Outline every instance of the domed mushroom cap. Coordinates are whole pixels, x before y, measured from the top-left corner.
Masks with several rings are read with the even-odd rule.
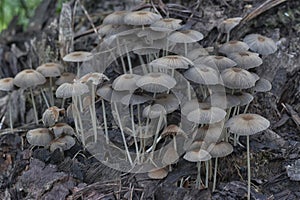
[[[151,98],[150,96],[141,94],[142,95],[130,93],[126,95],[121,99],[121,103],[125,105],[136,105],[144,103],[149,101],[152,100],[152,96]]]
[[[232,153],[233,152],[233,148],[231,144],[227,142],[223,141],[222,142],[216,143],[211,143],[208,148],[207,150],[211,155],[211,156],[215,158],[218,157],[225,157]]]
[[[162,163],[166,165],[169,165],[177,162],[180,156],[178,154],[173,145],[169,145],[162,158]]]
[[[204,66],[202,65],[210,67],[216,70],[218,70],[218,68],[214,60],[211,56],[202,56],[198,58],[193,61],[196,68],[197,67],[201,68],[201,66]]]
[[[28,131],[26,135],[26,138],[28,142],[32,145],[39,146],[45,146],[49,145],[53,138],[53,136],[50,131],[46,128],[36,128],[38,129],[33,129]]]
[[[89,73],[85,75],[80,78],[80,82],[85,83],[90,82],[94,85],[100,85],[98,84],[103,83],[103,81],[108,80],[110,79],[107,76],[102,73],[92,72],[94,73]]]
[[[57,79],[55,83],[56,85],[60,85],[64,83],[73,83],[74,78],[75,80],[76,75],[73,73],[65,72],[63,73],[62,73],[58,79]]]
[[[14,87],[14,79],[10,77],[8,77],[6,78],[0,79],[0,91],[12,91]]]
[[[42,117],[42,121],[45,126],[53,126],[58,120],[60,112],[64,111],[64,109],[59,109],[58,107],[54,106],[47,108],[43,114]]]
[[[102,24],[114,24],[119,25],[124,24],[124,19],[125,15],[129,13],[128,11],[116,11],[106,16],[103,20]]]
[[[250,51],[246,51],[242,52],[238,52],[229,54],[228,57],[235,61],[239,67],[243,68],[244,69],[248,69],[256,67],[261,65],[263,62],[262,60],[257,53],[249,52]]]
[[[143,76],[136,81],[136,85],[146,91],[156,93],[161,93],[173,88],[176,84],[176,80],[172,77],[164,73],[159,73],[151,72],[153,73],[149,73]]]
[[[161,19],[161,16],[152,12],[148,11],[136,11],[132,12],[127,13],[124,18],[124,22],[125,24],[134,25],[148,25],[153,23]]]
[[[215,124],[205,125],[201,127],[200,127],[195,131],[193,135],[193,139],[196,141],[200,140],[205,142],[205,144],[210,144],[214,142],[217,142],[223,139],[225,135],[225,133],[223,130],[224,126],[224,122],[222,121],[220,122]],[[208,147],[207,145],[205,149]]]
[[[68,83],[64,83],[57,88],[56,93],[56,97],[59,98],[69,98],[75,96],[80,96],[84,94],[89,92],[89,90],[88,86],[84,84],[77,80],[74,80],[73,84]]]
[[[110,102],[111,100],[113,91],[112,86],[111,84],[105,84],[96,91],[96,94],[105,100]]]
[[[271,39],[267,37],[263,36],[259,34],[250,34],[246,36],[243,41],[248,44],[248,45],[252,51],[256,52],[262,55],[268,55],[273,53],[277,51],[277,47],[275,42]]]
[[[219,32],[224,33],[228,33],[235,27],[239,24],[242,19],[241,17],[237,17],[233,18],[229,18],[222,21],[218,26],[218,28]]]
[[[55,125],[49,128],[54,134],[56,138],[61,137],[63,135],[73,135],[75,134],[73,128],[69,125],[65,123],[56,123]]]
[[[61,75],[61,68],[63,68],[60,64],[56,63],[45,63],[43,64],[38,67],[37,67],[36,71],[37,71],[43,75],[45,77],[57,77]]]
[[[225,118],[226,114],[226,113],[223,109],[216,107],[212,107],[208,104],[204,103],[200,103],[198,108],[192,111],[187,115],[187,119],[192,122],[199,124],[212,124],[218,122],[219,122]]]
[[[255,84],[255,83],[259,78],[254,75],[246,70],[239,68],[230,68],[223,70],[221,74],[221,78],[225,86],[231,89],[244,89],[253,87]]]
[[[194,65],[194,63],[192,61],[187,58],[183,56],[177,55],[172,55],[168,56],[165,56],[152,61],[149,65],[155,67],[157,67],[163,69],[180,69],[178,68],[184,69],[188,69],[189,67]]]
[[[167,113],[171,113],[176,110],[178,109],[180,103],[179,101],[174,94],[160,94],[158,95],[157,95],[154,101],[157,104],[159,104],[163,106]]]
[[[63,57],[63,60],[66,62],[84,62],[89,60],[93,58],[93,54],[89,52],[83,51],[76,51],[71,53],[70,53]]]
[[[143,113],[142,112],[143,117],[147,117],[151,119],[157,118],[161,116],[159,115],[166,115],[167,113],[163,106],[159,104],[153,104],[155,105],[150,105],[144,108]]]
[[[98,32],[102,38],[103,37],[107,36],[106,37],[115,35],[120,33],[129,31],[131,28],[131,26],[127,25],[123,25],[107,24],[103,24],[99,27]],[[115,38],[109,38],[107,41],[105,38],[103,42],[110,43],[115,40],[113,39]]]
[[[199,41],[203,39],[204,38],[203,34],[197,31],[193,30],[183,30],[181,31],[176,31],[169,35],[168,40],[169,40],[175,43],[191,43]]]
[[[136,74],[123,74],[119,76],[113,81],[112,86],[113,89],[119,91],[123,91],[127,90],[132,91],[136,90],[138,88],[137,83],[136,85],[137,80],[141,78],[141,76]]]
[[[198,47],[200,48],[196,48],[188,52],[187,57],[188,58],[192,61],[196,60],[198,58],[203,56],[207,56],[209,55],[208,51],[204,48],[202,47]]]
[[[254,98],[250,93],[244,92],[236,92],[235,91],[234,96],[236,96],[239,100],[240,101],[239,106],[243,106],[249,104]]]
[[[261,78],[255,83],[255,87],[254,85],[253,90],[256,92],[267,92],[271,90],[272,88],[272,84],[267,79]]]
[[[184,74],[185,77],[193,82],[205,85],[215,85],[219,83],[219,74],[217,71],[210,67],[203,65],[199,66],[198,64],[197,67],[193,67],[187,70]]]
[[[188,161],[192,162],[207,161],[211,159],[211,155],[205,150],[201,149],[196,149],[186,152],[183,158]]]
[[[148,177],[154,179],[161,179],[165,178],[168,174],[168,172],[165,168],[161,168],[159,169],[155,169],[149,172],[148,173]]]
[[[219,70],[223,70],[229,68],[234,67],[238,64],[237,63],[229,58],[228,58],[224,56],[207,56],[211,58],[216,65]]]
[[[45,77],[40,73],[32,69],[25,69],[17,74],[14,79],[14,84],[19,87],[24,89],[37,86],[37,85],[41,85],[45,83],[46,81]]]
[[[205,102],[211,104],[213,106],[218,107],[224,109],[225,109],[237,106],[238,105],[240,105],[240,101],[239,98],[233,95],[222,92],[216,92],[212,94],[205,99]]]
[[[66,135],[64,136],[63,136],[52,141],[50,147],[50,151],[52,152],[56,150],[57,149],[61,149],[59,150],[64,151],[68,150],[76,144],[75,140],[72,136]]]
[[[241,41],[233,40],[231,41],[230,41],[221,45],[219,49],[219,52],[224,54],[227,55],[228,55],[235,52],[243,52],[248,50],[249,48],[249,46],[245,43]]]
[[[152,24],[151,24],[150,28],[153,30],[157,31],[168,32],[176,30],[180,28],[181,28],[180,22],[181,24],[182,20],[173,18],[165,18],[157,21]]]
[[[169,125],[165,128],[161,134],[162,137],[166,137],[171,135],[174,136],[180,135],[186,138],[187,136],[186,134],[181,128],[176,125],[172,124]]]
[[[265,130],[270,126],[270,122],[265,118],[259,115],[255,114],[239,114],[241,115],[237,115],[231,118],[226,122],[225,127],[228,127],[230,131],[231,132],[240,135],[245,135],[243,136],[252,135],[258,133]]]

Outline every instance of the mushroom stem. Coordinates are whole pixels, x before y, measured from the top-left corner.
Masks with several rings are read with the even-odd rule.
[[[133,74],[132,67],[131,59],[129,53],[126,43],[125,46],[127,58],[129,69],[130,74]]]
[[[161,124],[163,119],[162,112],[161,112],[159,117],[158,124],[158,125],[156,129],[155,136],[153,141],[154,141],[152,146],[153,146],[151,153],[151,154],[150,158],[153,159],[154,152],[157,144],[157,140]]]
[[[77,63],[77,76],[79,79],[80,75],[80,66],[78,61]]]
[[[245,108],[244,110],[244,114],[246,114],[249,107],[250,103],[248,103]]]
[[[123,73],[126,74],[126,70],[124,58],[123,59],[122,53],[120,48],[120,44],[118,36],[116,39],[117,39],[117,48],[121,61],[121,62],[123,69]]]
[[[187,82],[188,86],[188,99],[190,102],[191,98],[191,86],[189,82]]]
[[[36,106],[33,93],[31,86],[29,89],[30,89],[30,90],[32,101],[34,112],[35,119],[37,126],[38,124],[38,118]]]
[[[44,91],[42,90],[44,89],[41,89],[41,93],[44,100],[48,109],[50,106],[48,102],[47,98]]]
[[[131,117],[132,129],[134,140],[136,152],[136,157],[138,164],[139,162],[139,150],[137,141],[136,134],[134,119],[133,110],[133,105],[130,105],[131,113]]]
[[[97,119],[96,115],[95,100],[95,85],[93,84],[91,84],[92,89],[91,90],[92,95],[91,93],[92,103],[91,101],[92,105],[91,103],[92,108],[91,106],[92,116],[93,116],[92,119],[92,124],[94,132],[95,142],[97,141],[97,128],[96,119]]]
[[[250,200],[250,196],[251,182],[251,175],[250,160],[250,141],[249,143],[250,138],[248,134],[247,136],[247,169],[248,179],[247,183],[248,181],[247,194],[247,199]]]
[[[133,164],[128,148],[126,141],[125,135],[123,129],[121,120],[119,114],[116,102],[114,102],[114,104],[116,111],[117,118],[118,122],[122,137],[123,141],[127,156],[131,165],[133,165]]]
[[[106,139],[106,143],[109,144],[109,142],[108,129],[107,124],[106,113],[104,99],[101,99],[102,107],[103,116],[104,124]]]
[[[184,43],[185,55],[186,58],[187,56],[187,43]]]
[[[200,189],[201,181],[201,161],[198,161],[197,164],[197,174],[196,185],[196,189]]]
[[[12,113],[12,105],[11,98],[11,94],[10,91],[8,95],[10,96],[8,96],[9,100],[8,98],[9,104],[9,116],[10,124],[11,132],[13,132],[13,128]]]
[[[49,85],[50,99],[50,105],[53,106],[54,106],[54,98],[52,89],[53,85],[53,81],[52,77],[49,77]]]
[[[212,192],[214,192],[216,187],[216,181],[217,173],[218,161],[218,157],[216,157],[215,160],[214,175],[213,179],[213,183]]]
[[[208,184],[209,170],[209,165],[208,161],[205,161],[206,173],[205,186],[207,188],[208,188]]]

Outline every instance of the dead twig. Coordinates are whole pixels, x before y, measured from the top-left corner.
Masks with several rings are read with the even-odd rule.
[[[282,103],[281,104],[284,108],[291,116],[293,120],[296,124],[299,128],[300,126],[300,118],[298,114],[290,105],[286,103],[287,104]]]

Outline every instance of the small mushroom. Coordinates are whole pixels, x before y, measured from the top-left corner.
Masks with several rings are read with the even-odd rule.
[[[263,62],[262,60],[257,53],[250,52],[248,51],[243,51],[245,52],[240,52],[232,53],[228,55],[229,58],[235,61],[240,68],[247,69],[254,68],[260,66]]]
[[[164,168],[157,168],[153,170],[152,169],[149,173],[148,171],[148,176],[153,179],[161,179],[165,178],[168,174],[168,171]]]
[[[49,128],[54,134],[56,138],[58,138],[64,135],[71,135],[69,136],[75,135],[73,128],[69,125],[65,123],[56,123],[55,125]]]
[[[0,80],[0,91],[3,91],[8,92],[9,109],[9,120],[11,131],[13,131],[13,126],[12,115],[12,111],[11,96],[11,92],[12,92],[14,88],[14,84],[13,81],[14,79],[10,77],[5,78],[1,79]]]
[[[31,96],[34,111],[35,121],[37,125],[38,123],[38,116],[35,102],[33,92],[33,87],[40,85],[46,82],[46,80],[44,76],[38,72],[32,69],[25,69],[17,74],[14,79],[14,84],[19,87],[23,89],[25,89],[29,88]]]
[[[277,51],[277,47],[275,42],[270,38],[263,36],[259,34],[250,34],[246,36],[243,41],[248,44],[248,45],[252,51],[256,52],[262,55],[267,55],[272,54]]]
[[[48,146],[52,140],[53,138],[53,136],[49,130],[50,129],[44,128],[36,128],[38,129],[33,129],[28,131],[26,135],[26,138],[28,142],[32,145],[39,146]]]
[[[161,19],[161,16],[152,12],[148,11],[133,11],[135,12],[131,12],[127,13],[124,17],[124,20],[125,24],[134,25],[141,25],[141,26],[153,24],[155,22]]]
[[[245,42],[234,40],[227,42],[223,44],[219,47],[219,52],[224,54],[227,55],[231,54],[232,53],[239,52],[243,52],[248,50],[249,48],[249,47]]]
[[[77,64],[77,77],[81,76],[80,75],[80,68],[79,64],[80,62],[84,62],[89,60],[93,58],[93,54],[89,52],[83,51],[76,51],[71,53],[70,53],[64,56],[63,59],[66,62],[76,62]]]
[[[56,106],[52,106],[45,110],[45,112],[44,112],[42,117],[42,121],[45,126],[53,126],[58,120],[59,116],[61,112],[64,112],[64,109],[60,109],[57,107]]]
[[[76,143],[74,138],[73,137],[68,135],[63,135],[65,136],[62,136],[52,141],[50,145],[50,151],[53,152],[57,149],[61,149],[59,150],[64,151],[68,150],[76,144],[74,143]]]
[[[116,11],[106,16],[103,20],[102,24],[107,24],[116,25],[120,25],[124,24],[124,19],[125,15],[129,13],[128,11]]]

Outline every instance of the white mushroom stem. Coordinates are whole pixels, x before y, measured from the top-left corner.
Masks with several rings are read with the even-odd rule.
[[[135,146],[136,152],[136,156],[138,164],[139,162],[139,150],[136,136],[137,134],[135,129],[134,116],[133,109],[133,105],[130,105],[131,115],[132,131],[134,139]]]
[[[200,189],[201,183],[201,161],[198,161],[197,164],[197,174],[196,185],[196,189]]]
[[[186,58],[187,56],[187,43],[184,43],[185,55]]]
[[[32,101],[34,111],[34,115],[37,126],[38,124],[38,118],[36,106],[33,93],[31,86],[29,89],[30,89],[30,90]]]
[[[103,116],[104,124],[106,139],[106,143],[109,144],[108,128],[107,123],[106,114],[105,103],[103,98],[101,99],[102,107]]]
[[[122,137],[123,141],[127,156],[131,165],[133,165],[132,159],[130,155],[126,141],[125,135],[123,129],[121,120],[119,114],[116,102],[114,102],[114,104],[116,111],[117,118],[118,122]]]
[[[93,84],[91,84],[92,89],[91,90],[91,94],[92,92],[91,96],[92,100],[91,105],[91,115],[93,116],[92,119],[92,124],[94,133],[95,141],[96,143],[97,139],[97,126],[96,119],[97,119],[96,115],[95,100],[95,85]]]
[[[206,173],[205,183],[205,187],[208,188],[208,184],[209,170],[209,165],[208,161],[205,161]]]
[[[155,136],[153,142],[154,140],[152,147],[153,145],[150,158],[153,159],[154,152],[157,144],[157,141],[160,128],[163,118],[164,120],[163,115],[163,113],[161,112],[159,117],[158,124],[156,129]]]
[[[77,121],[78,124],[79,121],[79,128],[81,139],[83,146],[85,146],[85,141],[83,129],[82,121],[79,110],[78,111],[77,104],[77,98],[80,98],[80,96],[77,97],[75,96],[72,97],[74,104],[74,110],[72,110],[73,114],[74,122],[75,120],[75,126]],[[77,124],[77,129],[76,132],[79,133],[78,130],[78,126]],[[77,118],[78,119],[78,123],[77,120]]]
[[[247,135],[247,169],[248,179],[247,183],[248,181],[247,194],[247,199],[250,200],[250,196],[251,184],[251,175],[250,160],[250,144],[249,139],[250,141],[250,137],[251,136]]]
[[[212,192],[214,192],[216,187],[216,181],[217,173],[218,161],[218,157],[216,157],[215,160],[214,175],[213,179],[213,183]]]
[[[80,77],[80,65],[78,61],[77,64],[77,77]]]
[[[189,82],[187,82],[188,84],[188,99],[190,102],[191,98],[191,86]]]
[[[121,62],[123,69],[123,73],[126,74],[126,70],[124,58],[123,59],[122,53],[120,48],[120,44],[118,36],[116,39],[117,43],[117,48],[121,61]]]
[[[54,106],[54,98],[52,89],[53,85],[53,81],[52,77],[49,77],[49,88],[50,98],[50,102],[51,106]]]
[[[8,96],[9,106],[9,113],[10,127],[12,132],[13,132],[13,128],[12,113],[12,105],[11,98],[11,94],[10,91],[8,95],[10,96]]]
[[[44,91],[42,90],[44,89],[41,89],[41,93],[44,100],[48,109],[50,106],[48,102],[47,98]]]
[[[128,49],[126,44],[125,43],[125,47],[127,58],[129,69],[130,74],[133,74],[132,67],[131,59],[129,53]]]

